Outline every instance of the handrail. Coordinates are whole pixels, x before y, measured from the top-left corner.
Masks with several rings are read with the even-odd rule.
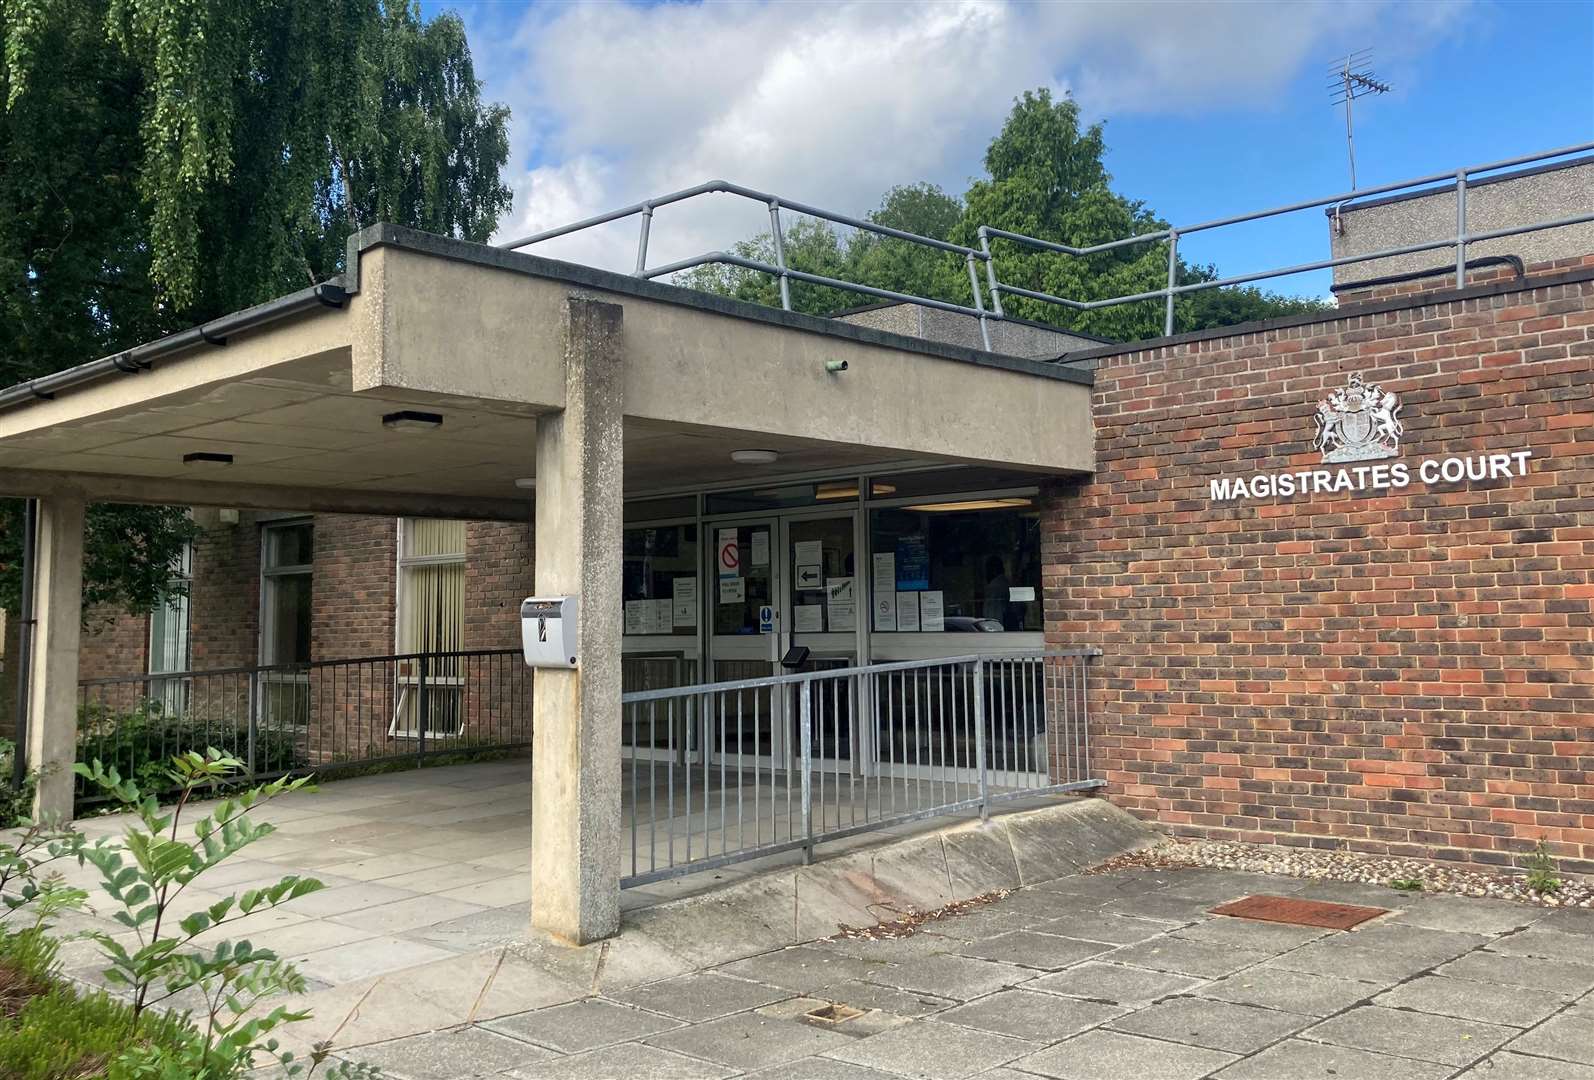
[[[1586,142],[1260,210],[1155,231],[1087,246],[1074,246],[980,224],[975,248],[894,228],[722,180],[713,180],[500,244],[510,251],[638,215],[642,216],[634,276],[651,279],[710,264],[732,265],[771,275],[778,281],[783,309],[792,310],[789,282],[796,280],[899,302],[912,303],[977,318],[985,348],[992,348],[988,321],[1009,319],[1001,302],[1004,293],[1082,311],[1163,298],[1165,335],[1174,333],[1176,296],[1184,294],[1443,248],[1455,248],[1457,288],[1465,287],[1467,245],[1513,235],[1594,222],[1594,212],[1469,235],[1466,229],[1467,181],[1481,173],[1594,151],[1594,142]],[[1413,188],[1427,188],[1418,194],[1456,193],[1457,219],[1456,232],[1447,238],[1188,284],[1178,283],[1178,240],[1183,236]],[[973,306],[876,287],[794,269],[787,263],[781,214],[784,210],[963,256],[970,279]],[[1098,300],[1083,301],[1002,283],[990,241],[999,240],[1070,257],[1081,257],[1145,243],[1169,243],[1167,282],[1162,288]],[[774,264],[721,250],[651,268],[647,264],[653,214],[659,208],[717,192],[764,203],[770,214]],[[982,261],[986,270],[984,291],[975,268]]]

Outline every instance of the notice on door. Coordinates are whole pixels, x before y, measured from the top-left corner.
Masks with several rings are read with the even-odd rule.
[[[794,631],[800,633],[820,633],[824,631],[824,606],[816,605],[795,605],[794,610]]]
[[[825,583],[827,611],[829,626],[832,631],[847,631],[854,630],[856,626],[856,593],[853,576],[826,579]]]
[[[872,601],[873,619],[873,630],[877,632],[893,632],[897,630],[896,595],[893,588],[883,592],[877,590]]]
[[[721,605],[745,603],[746,585],[745,579],[738,577],[720,577],[719,582],[719,601]]]
[[[799,590],[819,590],[823,587],[822,568],[819,563],[805,565],[798,565],[795,569],[795,588]]]
[[[920,593],[916,591],[899,591],[896,595],[897,630],[905,632],[916,632],[920,630]]]
[[[740,555],[737,538],[737,529],[719,529],[717,537],[716,565],[720,579],[739,578],[741,574]]]
[[[750,556],[750,565],[757,567],[769,566],[769,532],[764,529],[754,529],[751,533]]]
[[[672,591],[673,624],[677,627],[695,627],[697,623],[697,614],[699,601],[696,577],[678,577],[672,581]]]
[[[943,591],[931,590],[919,593],[919,609],[921,629],[925,632],[941,632],[945,631]]]

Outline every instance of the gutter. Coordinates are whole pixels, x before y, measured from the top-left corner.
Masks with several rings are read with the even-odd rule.
[[[333,279],[251,308],[240,311],[119,353],[18,384],[0,391],[0,410],[40,400],[53,399],[57,393],[118,373],[133,374],[149,370],[157,359],[203,344],[224,348],[231,334],[320,307],[343,308],[347,294],[339,279]]]

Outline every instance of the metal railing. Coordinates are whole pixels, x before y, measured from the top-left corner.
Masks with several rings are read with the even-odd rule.
[[[1076,650],[897,662],[628,693],[622,697],[623,725],[630,751],[625,800],[627,887],[801,848],[810,859],[816,844],[933,816],[977,811],[983,815],[1004,801],[1087,790],[1104,784],[1091,773],[1087,665],[1100,651]]]
[[[325,772],[374,763],[530,747],[533,683],[519,648],[411,654],[88,679],[79,682],[78,761],[99,760],[138,780],[144,790],[161,791],[172,754],[215,747],[241,760],[256,780],[292,773]],[[79,781],[79,805],[89,805],[104,798]]]
[[[1188,225],[1173,227],[1094,245],[1078,247],[982,225],[977,228],[978,248],[911,233],[717,179],[508,242],[500,247],[518,249],[634,216],[641,216],[634,275],[648,280],[709,264],[731,265],[772,275],[778,281],[783,309],[791,310],[790,281],[795,280],[893,301],[918,304],[978,318],[984,347],[991,348],[988,321],[1007,319],[1001,296],[1009,294],[1080,311],[1160,299],[1164,300],[1164,334],[1175,330],[1175,298],[1186,293],[1240,285],[1340,266],[1447,248],[1454,249],[1457,287],[1465,285],[1467,245],[1515,235],[1594,222],[1594,212],[1469,234],[1467,230],[1467,186],[1477,174],[1594,151],[1593,141]],[[1453,188],[1456,198],[1456,230],[1451,237],[1205,281],[1179,284],[1179,238],[1226,227],[1414,188],[1425,188],[1424,194],[1437,194]],[[786,264],[782,210],[962,256],[970,278],[972,306],[802,271]],[[1162,288],[1093,301],[1077,300],[1002,282],[990,241],[1000,240],[1058,255],[1082,257],[1140,244],[1167,242],[1167,281]],[[716,192],[764,203],[770,216],[774,264],[721,250],[651,268],[647,266],[653,215],[660,208]],[[975,264],[983,262],[990,303],[988,311]]]

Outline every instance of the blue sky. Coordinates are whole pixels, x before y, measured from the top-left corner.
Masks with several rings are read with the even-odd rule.
[[[889,185],[929,178],[960,194],[1016,93],[1042,84],[1073,93],[1088,118],[1105,120],[1115,186],[1181,224],[1337,192],[1348,186],[1343,119],[1324,91],[1327,69],[1347,49],[1372,46],[1376,70],[1396,88],[1388,95],[1356,103],[1357,179],[1365,186],[1594,139],[1594,0],[1395,2],[1257,4],[1053,3],[969,0],[934,4],[423,4],[428,15],[450,7],[464,15],[487,96],[512,106],[515,209],[502,234],[520,234],[720,175],[852,214],[867,211]],[[1234,273],[1326,257],[1326,227],[1319,211],[1190,239],[1183,253]],[[665,259],[724,246],[762,227],[761,211],[718,197],[710,205],[659,213],[655,253]],[[620,227],[549,246],[546,253],[628,269],[635,233]],[[1327,279],[1319,274],[1278,283],[1285,291],[1322,293]]]

